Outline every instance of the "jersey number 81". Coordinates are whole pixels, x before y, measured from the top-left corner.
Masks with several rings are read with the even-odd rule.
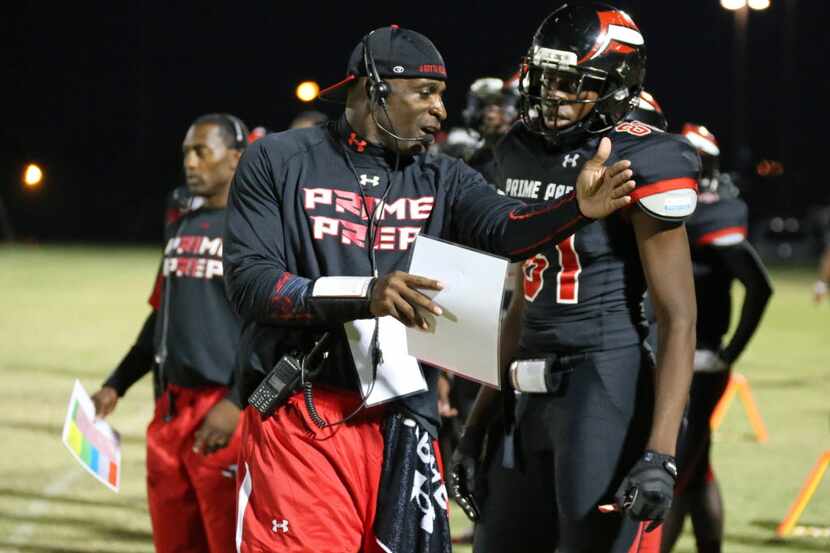
[[[556,302],[563,304],[574,304],[578,303],[579,276],[581,272],[581,266],[578,254],[575,248],[575,237],[572,235],[555,246],[558,254],[559,268],[556,277]],[[545,254],[538,254],[524,262],[523,266],[524,282],[524,296],[527,301],[535,301],[544,286],[544,272],[552,265]]]

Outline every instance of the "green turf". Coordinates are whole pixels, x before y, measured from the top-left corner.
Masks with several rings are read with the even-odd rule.
[[[0,440],[7,455],[0,457],[0,551],[151,553],[150,530],[145,500],[143,434],[151,409],[150,382],[145,378],[122,400],[110,421],[124,434],[124,462],[121,494],[113,494],[81,470],[59,439],[73,380],[77,378],[92,392],[132,343],[149,309],[146,302],[158,263],[158,250],[69,246],[16,246],[0,248],[0,399],[5,415],[0,422]],[[780,542],[774,540],[774,528],[786,512],[819,453],[830,448],[830,307],[815,308],[810,302],[811,272],[778,270],[774,274],[776,292],[765,323],[736,369],[747,375],[770,434],[769,444],[755,444],[741,404],[736,402],[727,415],[715,447],[715,467],[723,485],[727,511],[727,552],[761,552],[830,551],[830,539],[796,538]],[[830,474],[801,518],[804,525],[830,527]],[[459,509],[453,509],[453,527],[458,530],[465,526]],[[675,551],[694,551],[688,534]]]

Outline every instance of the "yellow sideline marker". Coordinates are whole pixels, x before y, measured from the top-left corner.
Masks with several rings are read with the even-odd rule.
[[[736,394],[738,394],[744,407],[755,435],[757,442],[765,444],[768,440],[768,433],[757,406],[753,398],[748,380],[745,376],[739,373],[733,373],[723,394],[712,414],[710,420],[710,427],[713,432],[719,428],[728,409]]]
[[[809,474],[797,497],[785,517],[776,529],[776,534],[780,537],[785,537],[791,534],[797,522],[816,490],[821,481],[824,474],[830,464],[830,450],[826,450],[819,458],[817,462]]]

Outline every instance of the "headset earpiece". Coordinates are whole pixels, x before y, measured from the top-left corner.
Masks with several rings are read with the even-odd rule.
[[[371,35],[375,32],[374,30],[363,37],[363,53],[364,67],[366,72],[367,78],[366,88],[367,94],[371,101],[384,105],[391,91],[389,84],[380,77],[370,45]]]
[[[382,80],[379,82],[375,83],[368,79],[367,84],[367,94],[371,100],[380,104],[385,103],[389,95],[390,91],[388,83]]]
[[[234,141],[234,148],[241,150],[247,146],[247,129],[244,129],[241,121],[236,117],[230,114],[224,113],[226,114],[221,114],[230,124],[231,128],[233,129]]]

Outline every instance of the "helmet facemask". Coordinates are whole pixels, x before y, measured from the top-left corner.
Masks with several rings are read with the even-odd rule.
[[[614,75],[602,69],[588,65],[577,65],[574,53],[533,46],[529,56],[523,59],[521,76],[519,86],[522,97],[521,114],[522,120],[529,130],[542,135],[555,143],[575,135],[605,133],[623,119],[636,103],[641,87],[637,86],[635,90],[625,85],[625,74]],[[560,110],[565,106],[577,109],[589,104],[593,106],[590,112],[566,125],[560,126],[560,122],[570,119],[562,116]],[[621,74],[627,69],[623,63],[616,72]]]
[[[717,193],[720,179],[719,160],[719,156],[710,155],[704,152],[700,151],[701,167],[699,182],[699,187],[701,192],[706,192]]]
[[[522,98],[522,119],[529,130],[545,136],[550,142],[559,143],[566,139],[570,143],[609,131],[635,107],[645,76],[646,51],[644,39],[635,22],[625,12],[597,1],[564,5],[550,14],[537,28],[527,55],[523,60],[520,83]],[[591,110],[577,121],[568,113],[570,124],[564,125],[558,121],[564,107],[585,108],[584,104],[591,104]],[[566,99],[560,94],[552,98],[549,90],[561,87],[571,95]],[[586,98],[586,92],[593,92]]]

